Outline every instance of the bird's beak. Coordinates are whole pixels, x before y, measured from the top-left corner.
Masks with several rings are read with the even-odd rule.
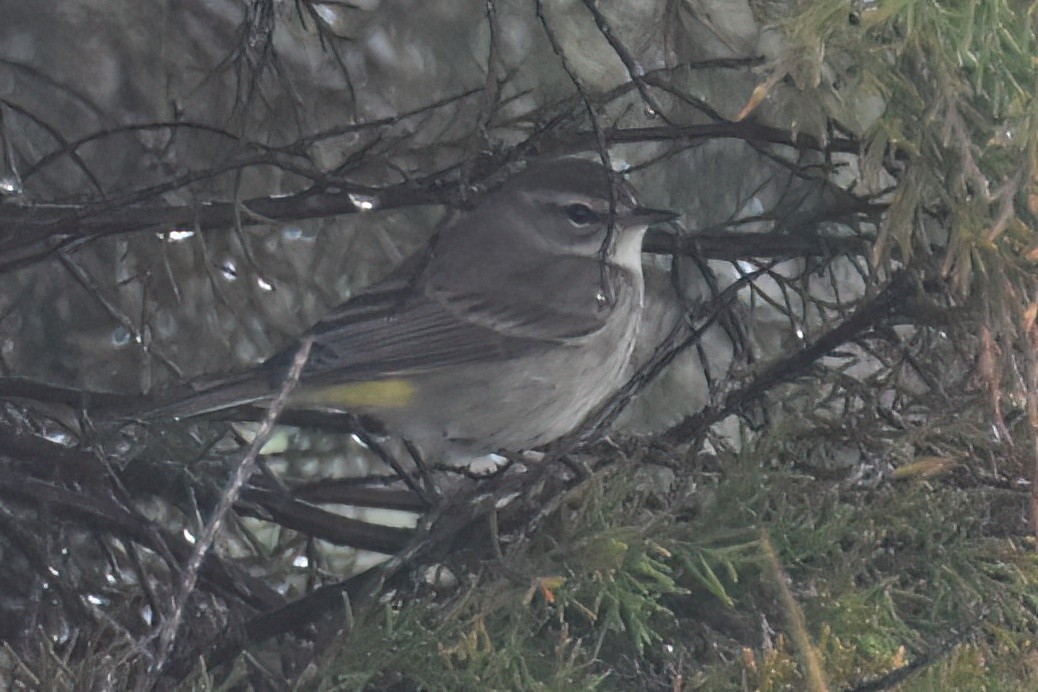
[[[638,224],[653,225],[671,221],[679,217],[681,215],[673,211],[643,207],[636,207],[630,211],[627,221],[633,225]]]

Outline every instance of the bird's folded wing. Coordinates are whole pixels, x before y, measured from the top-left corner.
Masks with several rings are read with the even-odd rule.
[[[480,285],[481,276],[469,281],[454,281],[431,286],[428,292],[459,320],[490,328],[496,332],[516,337],[559,343],[578,341],[601,330],[620,304],[633,300],[633,279],[626,271],[614,265],[599,263],[596,258],[574,257],[560,257],[541,262],[533,269],[516,268],[515,275],[498,277],[500,288]]]
[[[396,275],[375,284],[332,311],[308,332],[313,344],[298,387],[330,385],[403,376],[465,364],[502,362],[518,357],[538,354],[549,348],[576,344],[603,327],[612,307],[607,302],[591,300],[600,306],[594,311],[576,303],[564,287],[577,285],[573,280],[557,282],[561,289],[548,301],[517,288],[490,300],[485,292],[442,289],[420,281],[414,283],[405,275]],[[171,395],[145,415],[194,416],[244,404],[261,402],[273,395],[290,367],[296,348],[292,346],[253,370],[196,381]],[[582,293],[586,293],[592,279],[599,281],[600,264],[568,266],[564,263],[544,271],[559,272],[581,270],[588,274]],[[611,277],[614,286],[625,288],[627,277]]]
[[[627,294],[628,279],[622,271],[582,260],[578,263],[559,262],[540,269],[548,274],[537,279],[559,287],[546,302],[542,294],[525,294],[519,281],[508,291],[494,295],[484,291],[455,289],[425,284],[410,286],[404,278],[382,281],[336,309],[309,331],[314,343],[302,379],[344,381],[417,372],[470,363],[500,361],[536,353],[546,348],[575,343],[601,329],[614,306],[604,295],[598,296],[603,271],[610,272],[611,292]],[[285,367],[292,353],[287,352],[272,360]],[[579,270],[587,274],[586,281],[575,283],[573,274]],[[558,273],[560,281],[550,281]],[[578,289],[582,295],[570,295]]]

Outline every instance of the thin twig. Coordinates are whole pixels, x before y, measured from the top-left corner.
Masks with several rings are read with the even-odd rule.
[[[150,689],[155,683],[170,655],[188,599],[195,588],[200,568],[211,548],[227,516],[254,470],[260,452],[271,436],[278,418],[287,403],[289,396],[298,382],[310,354],[312,339],[306,337],[296,351],[291,368],[249,448],[233,473],[208,523],[197,541],[184,571],[171,613],[158,632],[159,644],[155,659],[143,684],[138,689]]]

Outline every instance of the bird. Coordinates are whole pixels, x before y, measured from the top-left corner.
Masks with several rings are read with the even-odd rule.
[[[623,385],[645,305],[640,245],[648,226],[677,218],[672,211],[640,207],[630,186],[600,163],[577,158],[553,158],[534,161],[443,226],[429,249],[328,313],[303,336],[313,344],[298,382],[286,401],[288,410],[344,412],[374,417],[389,431],[415,444],[427,456],[471,455],[538,448],[571,432]],[[208,378],[158,396],[154,405],[133,415],[139,419],[192,418],[247,405],[267,405],[276,395],[297,350],[293,347],[246,371]]]

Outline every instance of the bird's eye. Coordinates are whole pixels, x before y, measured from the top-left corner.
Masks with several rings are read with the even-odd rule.
[[[564,207],[564,211],[571,222],[578,225],[588,225],[596,222],[600,219],[599,214],[586,205],[578,203],[574,203]]]

